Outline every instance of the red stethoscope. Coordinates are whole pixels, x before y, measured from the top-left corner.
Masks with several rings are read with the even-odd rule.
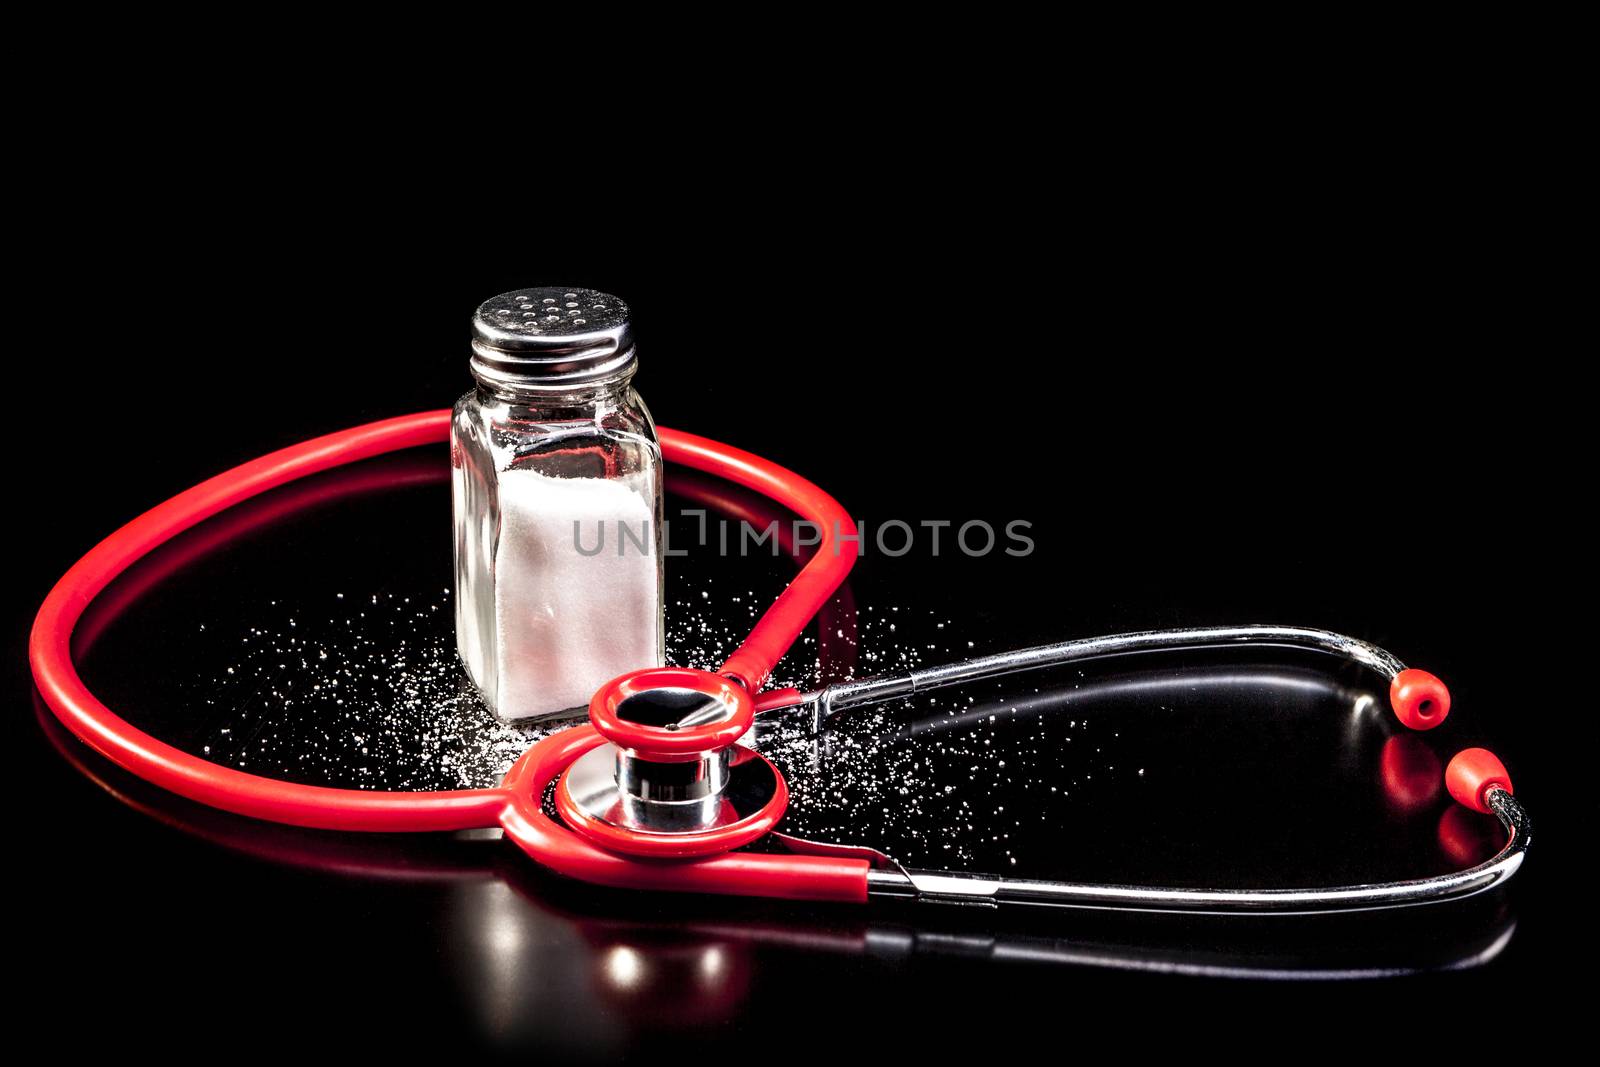
[[[854,522],[835,500],[808,480],[750,453],[691,434],[659,430],[666,460],[729,480],[791,509],[824,532],[814,555],[717,672],[665,667],[630,672],[603,685],[589,704],[589,723],[555,732],[523,753],[497,788],[434,792],[372,792],[291,783],[227,768],[179,750],[133,727],[98,700],[79,677],[70,653],[72,632],[87,607],[117,576],[160,545],[215,514],[285,483],[381,454],[449,439],[449,411],[433,411],[367,424],[275,452],[218,475],[146,512],[95,546],[60,579],[41,606],[30,636],[30,661],[42,698],[68,730],[132,774],[192,800],[247,816],[300,826],[357,831],[446,831],[498,827],[539,863],[568,877],[615,887],[840,901],[885,897],[990,904],[1001,902],[1164,911],[1301,913],[1398,907],[1463,897],[1500,885],[1519,868],[1532,834],[1502,763],[1485,749],[1466,749],[1451,759],[1444,776],[1451,795],[1468,807],[1497,816],[1508,836],[1495,856],[1464,871],[1392,882],[1304,889],[1208,889],[1080,884],[954,872],[910,870],[872,849],[803,840],[778,831],[788,793],[779,769],[741,741],[758,715],[808,708],[819,727],[847,708],[948,685],[1056,664],[1155,651],[1261,644],[1304,648],[1352,660],[1389,678],[1392,709],[1407,728],[1432,730],[1448,716],[1451,698],[1443,683],[1367,643],[1319,629],[1265,626],[1155,631],[1068,641],[896,676],[849,681],[810,695],[791,689],[760,691],[772,668],[845,578],[857,557]]]

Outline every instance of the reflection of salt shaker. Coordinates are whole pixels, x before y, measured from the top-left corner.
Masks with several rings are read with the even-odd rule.
[[[664,663],[661,522],[661,454],[652,419],[630,383],[637,364],[627,306],[614,297],[588,289],[534,288],[504,294],[484,303],[475,314],[471,371],[478,385],[455,405],[451,430],[457,647],[474,682],[501,719],[525,719],[583,708],[602,683],[627,671]]]

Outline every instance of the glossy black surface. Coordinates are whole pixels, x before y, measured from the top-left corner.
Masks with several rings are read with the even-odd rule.
[[[1331,1042],[1394,1010],[1448,1047],[1513,988],[1537,997],[1566,931],[1547,859],[1574,831],[1524,690],[1541,575],[1560,555],[1535,552],[1522,514],[1536,443],[1496,432],[1496,414],[1520,403],[1516,372],[1437,374],[1401,359],[1325,272],[1289,283],[1260,267],[1244,275],[1258,296],[1198,276],[1116,272],[992,287],[963,250],[919,267],[898,244],[879,269],[828,280],[772,256],[758,280],[733,267],[688,279],[668,255],[612,258],[561,243],[495,267],[376,233],[339,237],[340,266],[313,262],[216,358],[167,328],[180,309],[151,284],[123,282],[133,358],[94,358],[88,397],[43,364],[15,451],[37,518],[16,519],[10,749],[20,774],[13,864],[31,1016],[64,1034],[85,1005],[103,1013],[85,1042],[152,1025],[206,1048],[305,1048],[350,1056],[427,1047],[609,1059],[716,1046],[716,1056],[864,1053],[1082,1039],[1289,1047],[1321,1033]],[[805,473],[865,520],[1031,521],[1031,557],[869,553],[830,620],[856,619],[855,643],[812,634],[780,675],[799,684],[1082,634],[1257,620],[1328,627],[1373,640],[1449,681],[1456,705],[1444,728],[1422,736],[1397,729],[1376,679],[1291,655],[1142,660],[982,687],[843,720],[813,768],[810,744],[786,731],[771,751],[794,789],[793,828],[884,847],[911,863],[1074,879],[1283,886],[1425,874],[1479,859],[1495,846],[1492,821],[1458,813],[1427,783],[1457,748],[1486,743],[1505,759],[1540,831],[1532,858],[1508,895],[1401,915],[1277,921],[811,905],[636,895],[562,883],[501,841],[347,836],[254,824],[165,795],[118,771],[55,726],[30,692],[22,646],[32,610],[61,570],[120,521],[217,470],[319,432],[398,412],[446,406],[466,387],[467,319],[479,300],[512,286],[567,280],[623,294],[639,316],[641,391],[660,422],[744,446]],[[79,643],[84,675],[109,704],[172,743],[294,779],[383,789],[461,785],[518,751],[515,737],[480,721],[450,658],[448,499],[442,450],[390,459],[197,532],[119,590]],[[668,615],[682,654],[728,651],[794,567],[767,557],[722,560],[702,545],[671,564]],[[1493,341],[1493,324],[1466,325],[1466,297],[1437,288],[1416,316],[1431,348]],[[196,266],[172,280],[187,304],[272,285],[271,273],[223,250],[226,280]],[[943,359],[1023,316],[1033,322],[1028,352],[954,367]],[[346,309],[382,300],[405,320],[388,341],[339,342]]]

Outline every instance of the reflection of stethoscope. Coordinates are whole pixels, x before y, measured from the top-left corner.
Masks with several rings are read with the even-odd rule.
[[[378,834],[334,838],[262,822],[247,822],[191,804],[135,779],[119,782],[109,768],[91,766],[41,701],[36,711],[45,736],[65,759],[117,801],[174,829],[260,861],[382,881],[445,883],[456,886],[450,921],[469,935],[458,940],[481,954],[473,981],[478,989],[517,984],[516,993],[484,998],[491,1004],[531,1005],[549,994],[546,970],[518,966],[529,947],[563,943],[574,930],[590,948],[588,972],[595,989],[608,1000],[663,1001],[672,1009],[662,1017],[681,1025],[741,997],[752,963],[747,957],[762,947],[895,959],[948,956],[1216,978],[1321,982],[1472,969],[1494,961],[1515,935],[1516,922],[1505,900],[1463,913],[1436,908],[1437,922],[1329,927],[1324,921],[1287,930],[1281,922],[1235,929],[1226,945],[1175,943],[1170,928],[1142,923],[1053,925],[1041,930],[1036,922],[997,924],[957,908],[910,916],[901,909],[882,909],[860,924],[801,910],[777,917],[764,910],[729,913],[723,905],[674,909],[666,920],[635,920],[611,902],[539,876],[536,868],[510,862],[490,841],[440,835],[421,845]],[[555,961],[571,967],[564,952]],[[1472,851],[1486,855],[1486,842]]]
[[[30,657],[40,693],[59,719],[81,739],[130,772],[181,795],[233,812],[301,826],[374,831],[437,831],[497,826],[540,863],[570,877],[611,886],[806,899],[859,901],[878,896],[970,903],[1012,902],[1146,910],[1294,913],[1388,908],[1469,896],[1501,883],[1518,869],[1529,844],[1529,823],[1501,763],[1485,749],[1467,749],[1452,759],[1444,775],[1452,796],[1469,807],[1496,815],[1509,835],[1500,853],[1465,871],[1395,882],[1310,889],[1239,890],[1092,885],[907,869],[869,849],[799,840],[775,830],[788,802],[782,775],[765,757],[737,743],[760,715],[804,707],[819,727],[843,710],[949,685],[1049,666],[1139,653],[1251,645],[1299,647],[1356,662],[1390,680],[1391,703],[1401,722],[1417,730],[1437,727],[1449,713],[1450,695],[1439,680],[1364,642],[1321,630],[1261,626],[1157,631],[1062,642],[899,675],[840,683],[808,695],[792,690],[759,691],[773,666],[843,580],[855,561],[854,523],[831,497],[807,481],[754,455],[692,435],[661,430],[662,451],[670,461],[728,479],[790,508],[825,531],[816,553],[717,673],[675,667],[634,671],[604,685],[590,703],[589,724],[567,728],[537,743],[516,762],[499,788],[435,792],[376,792],[303,785],[248,774],[189,755],[134,728],[97,700],[80,679],[70,657],[73,628],[89,603],[120,573],[163,542],[220,511],[271,488],[342,464],[448,438],[448,412],[430,412],[361,426],[270,454],[204,482],[145,513],[97,545],[58,582],[40,609],[30,639]],[[760,839],[773,847],[746,851]]]

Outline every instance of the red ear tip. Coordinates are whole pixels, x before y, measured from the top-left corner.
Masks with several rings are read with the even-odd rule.
[[[1398,673],[1392,681],[1390,693],[1393,710],[1403,724],[1415,730],[1429,730],[1441,725],[1449,714],[1451,699],[1448,689],[1441,680],[1429,672],[1416,669],[1406,669]]]
[[[1452,797],[1462,805],[1483,813],[1492,812],[1484,800],[1484,794],[1490,786],[1497,786],[1509,793],[1513,792],[1511,780],[1502,762],[1489,750],[1481,748],[1470,748],[1457,753],[1450,761],[1445,772],[1445,783]]]

